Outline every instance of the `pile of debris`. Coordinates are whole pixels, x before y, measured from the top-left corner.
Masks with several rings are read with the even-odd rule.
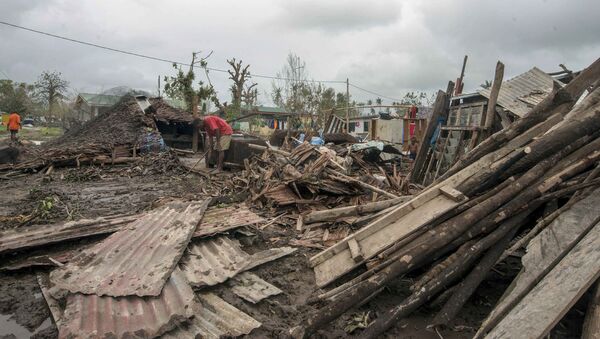
[[[486,139],[459,160],[452,168],[410,201],[396,205],[393,210],[310,259],[318,287],[324,287],[338,281],[338,286],[315,297],[323,305],[292,332],[298,337],[310,335],[356,305],[363,305],[379,293],[393,280],[417,269],[424,269],[424,273],[414,284],[410,295],[374,320],[358,337],[375,338],[434,297],[446,302],[431,324],[435,328],[449,324],[495,264],[517,249],[527,246],[528,252],[522,259],[524,267],[521,273],[477,333],[477,337],[495,338],[544,337],[600,275],[600,211],[597,207],[600,190],[592,188],[600,183],[600,88],[596,87],[600,79],[600,58],[564,87],[556,89],[520,119]],[[363,270],[342,283],[338,280],[358,268]],[[535,218],[540,209],[546,209],[545,217],[535,223]],[[524,227],[533,221],[534,227]]]
[[[184,337],[216,338],[243,335],[261,326],[260,322],[214,294],[208,289],[224,283],[228,289],[247,302],[254,304],[268,297],[282,293],[280,289],[251,272],[253,268],[294,253],[295,249],[288,247],[271,248],[251,254],[244,252],[238,241],[222,233],[244,226],[265,221],[241,205],[224,208],[214,207],[208,208],[209,200],[195,202],[173,201],[150,212],[135,215],[84,220],[22,231],[12,231],[1,233],[0,254],[46,247],[69,240],[82,239],[109,233],[113,234],[84,248],[63,253],[59,256],[39,256],[3,267],[3,269],[17,269],[33,265],[46,265],[59,266],[48,274],[38,274],[38,281],[58,329],[60,338],[151,337],[179,338]]]
[[[6,164],[0,165],[0,170],[11,174],[23,172],[50,171],[56,167],[74,166],[78,167],[85,164],[118,164],[135,162],[140,152],[147,152],[164,149],[164,144],[157,129],[152,115],[145,112],[145,103],[140,103],[138,98],[126,95],[108,111],[96,117],[79,128],[70,130],[59,138],[43,144],[31,155],[24,157],[24,160],[15,164]]]

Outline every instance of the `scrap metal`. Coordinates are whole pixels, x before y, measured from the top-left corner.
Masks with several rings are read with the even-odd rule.
[[[208,204],[207,200],[203,202],[181,203],[173,203],[163,208],[148,214],[96,245],[83,251],[68,264],[51,272],[50,277],[57,290],[67,290],[74,293],[120,296],[134,295],[141,296],[156,296],[160,294],[163,286],[180,259],[196,227],[200,221]]]
[[[214,238],[193,242],[188,246],[188,249],[182,258],[179,265],[188,280],[193,287],[212,286],[221,283],[234,276],[240,273],[290,254],[296,251],[296,248],[286,247],[270,249],[256,253],[251,255],[242,250],[238,242],[225,236],[220,236]]]
[[[189,323],[177,326],[177,328],[163,335],[161,338],[166,339],[191,338],[218,339],[224,337],[236,337],[250,333],[254,329],[260,327],[262,324],[247,314],[241,311],[217,296],[211,293],[199,293],[198,298],[201,306]]]
[[[230,284],[232,292],[233,292],[240,297],[252,303],[257,303],[266,298],[283,293],[280,289],[250,272],[245,272],[238,275],[231,280]]]
[[[215,235],[232,229],[259,223],[266,220],[255,213],[249,210],[247,206],[243,204],[234,205],[222,208],[214,207],[209,208],[204,215],[202,221],[194,233],[194,237],[202,237]]]
[[[195,287],[216,285],[223,282],[241,272],[250,262],[250,256],[240,248],[239,243],[224,236],[220,236],[214,238],[190,243],[186,252],[182,258],[179,265],[189,282]]]
[[[186,321],[194,315],[193,303],[195,303],[193,291],[179,270],[174,270],[159,297],[140,297],[136,296],[116,297],[89,295],[78,293],[69,295],[64,313],[59,328],[59,338],[113,338],[136,337],[151,338],[171,330],[178,324]]]
[[[41,246],[58,243],[67,240],[72,240],[90,236],[115,232],[123,227],[123,225],[134,221],[140,217],[129,215],[127,216],[120,216],[102,217],[91,219],[84,219],[49,225],[42,225],[29,227],[25,230],[21,229],[4,231],[0,233],[0,254],[20,250],[28,249]]]

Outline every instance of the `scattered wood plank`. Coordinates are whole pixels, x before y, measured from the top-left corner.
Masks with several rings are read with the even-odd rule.
[[[583,294],[600,276],[600,223],[597,223],[593,228],[523,299],[485,336],[490,339],[503,338],[542,338],[550,331]]]

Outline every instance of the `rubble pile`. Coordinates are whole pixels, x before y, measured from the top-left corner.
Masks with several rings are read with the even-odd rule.
[[[145,114],[134,96],[126,95],[109,110],[96,117],[79,128],[70,130],[60,137],[56,139],[41,145],[33,155],[26,156],[23,161],[13,164],[6,164],[0,165],[0,171],[5,171],[11,174],[21,172],[48,171],[56,167],[66,167],[86,165],[126,164],[138,161],[137,156],[142,152],[148,153],[165,147],[153,119],[153,114]],[[159,100],[153,102],[160,107],[166,105]],[[161,113],[165,108],[161,108]]]
[[[310,263],[314,268],[317,285],[323,288],[335,282],[338,286],[320,293],[315,299],[324,304],[293,331],[298,337],[311,335],[353,307],[370,300],[395,279],[424,267],[423,272],[413,285],[411,294],[376,318],[358,337],[375,338],[423,305],[439,295],[443,306],[431,323],[432,329],[449,325],[497,262],[525,246],[528,253],[522,259],[524,268],[475,336],[481,338],[544,337],[584,292],[590,288],[600,274],[600,212],[597,208],[599,190],[593,187],[600,184],[600,89],[591,85],[600,81],[600,58],[563,88],[557,88],[521,118],[485,140],[467,154],[450,170],[431,185],[406,203],[396,205],[392,211],[311,258]],[[367,268],[351,279],[339,280],[359,267]],[[545,210],[545,218],[535,221],[540,209]]]

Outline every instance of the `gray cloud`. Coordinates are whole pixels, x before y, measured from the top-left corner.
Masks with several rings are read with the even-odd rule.
[[[354,0],[344,1],[343,2],[330,0],[309,0],[307,1],[284,1],[280,3],[280,7],[282,14],[277,20],[280,25],[296,28],[314,30],[319,30],[327,32],[338,32],[353,31],[391,24],[399,17],[400,6],[395,2],[380,0],[372,0],[367,3],[363,1]]]
[[[174,60],[189,61],[192,51],[215,51],[208,62],[211,67],[227,68],[226,59],[235,57],[249,63],[254,74],[274,75],[282,67],[289,52],[294,52],[306,61],[308,74],[315,79],[344,80],[348,77],[352,83],[390,97],[401,97],[408,90],[432,91],[446,87],[447,81],[458,77],[463,56],[469,54],[466,77],[466,89],[474,89],[486,79],[492,79],[496,60],[505,62],[507,79],[535,66],[553,72],[561,62],[574,69],[585,67],[600,56],[600,42],[597,38],[600,24],[593,16],[600,11],[600,3],[592,0],[562,1],[478,1],[474,0],[422,1],[418,2],[405,0],[360,2],[355,0],[340,2],[330,0],[286,1],[264,0],[248,1],[218,0],[197,2],[175,0],[167,3],[158,0],[136,1],[15,1],[0,1],[0,19],[38,29],[100,44]],[[97,91],[121,85],[156,91],[157,77],[174,73],[171,65],[70,43],[0,25],[0,69],[15,80],[33,82],[44,69],[58,70],[69,80],[74,90]],[[211,71],[211,78],[222,100],[229,100],[227,74]],[[271,80],[254,78],[259,84],[261,93],[271,91]],[[351,95],[360,101],[375,97],[351,87]],[[345,91],[345,84],[331,84],[337,91]],[[269,95],[259,98],[264,103],[270,103]],[[202,73],[198,78],[207,81]]]

